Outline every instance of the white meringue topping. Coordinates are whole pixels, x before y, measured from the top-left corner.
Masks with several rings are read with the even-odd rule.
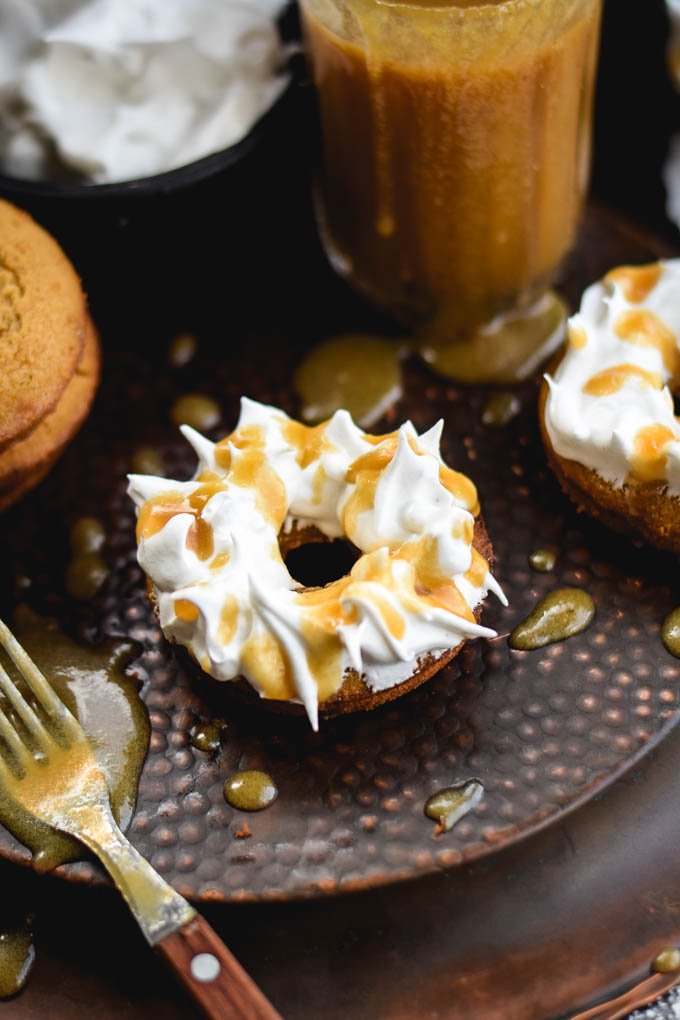
[[[329,421],[311,429],[278,410],[243,398],[237,429],[216,445],[185,425],[181,430],[200,458],[194,479],[185,483],[141,475],[130,475],[129,492],[138,509],[138,561],[152,582],[162,628],[168,637],[186,646],[205,671],[221,681],[244,676],[263,697],[303,702],[314,729],[318,724],[318,704],[337,694],[349,669],[357,672],[374,692],[400,683],[417,671],[419,660],[457,646],[466,638],[496,634],[476,622],[473,612],[490,589],[506,602],[481,555],[472,546],[474,515],[478,510],[476,491],[470,480],[446,467],[439,454],[440,424],[420,437],[410,422],[386,437],[372,437],[359,430],[346,411],[337,411]],[[331,539],[343,536],[362,553],[348,575],[319,589],[304,589],[290,574],[281,556],[278,537],[311,525]]]
[[[569,320],[569,346],[553,377],[545,376],[550,389],[545,408],[545,425],[555,453],[593,470],[613,487],[620,487],[631,477],[638,480],[665,483],[670,493],[680,494],[680,424],[674,414],[673,400],[669,386],[677,375],[680,359],[677,343],[680,337],[680,258],[646,266],[617,268],[584,292],[580,312]]]

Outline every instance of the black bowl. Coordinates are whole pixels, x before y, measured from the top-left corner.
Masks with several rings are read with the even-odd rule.
[[[182,167],[139,180],[94,185],[66,182],[28,181],[0,174],[0,196],[27,211],[59,241],[81,275],[94,315],[107,343],[126,344],[125,327],[140,302],[155,304],[159,324],[169,304],[173,307],[169,329],[194,328],[196,306],[208,288],[217,286],[223,299],[227,288],[237,297],[243,295],[245,283],[284,255],[281,247],[294,224],[286,222],[286,210],[290,208],[290,189],[307,189],[311,125],[308,91],[300,85],[304,73],[299,56],[290,63],[291,81],[277,101],[239,143]],[[290,13],[283,33],[284,39],[296,35]],[[168,288],[173,287],[173,301],[167,302]]]

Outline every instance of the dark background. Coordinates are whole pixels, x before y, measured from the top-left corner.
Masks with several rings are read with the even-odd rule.
[[[605,0],[600,65],[596,103],[595,138],[592,190],[594,196],[630,216],[640,225],[661,234],[677,244],[680,240],[680,233],[665,217],[665,196],[661,178],[669,137],[680,129],[680,100],[674,91],[667,72],[665,54],[668,31],[668,21],[663,0]]]

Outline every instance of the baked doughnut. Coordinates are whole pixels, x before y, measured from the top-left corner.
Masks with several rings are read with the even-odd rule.
[[[42,479],[82,423],[89,410],[99,379],[99,342],[78,277],[56,241],[22,211],[0,199],[0,512],[8,507]]]
[[[387,436],[370,436],[360,430],[344,410],[317,427],[307,427],[274,408],[244,399],[236,431],[215,445],[185,425],[181,430],[200,459],[194,479],[183,483],[146,475],[130,475],[129,492],[138,509],[138,559],[148,578],[162,629],[168,638],[186,646],[204,671],[221,681],[244,677],[263,699],[302,704],[316,729],[319,715],[370,708],[419,684],[453,656],[468,638],[496,635],[478,623],[477,615],[488,589],[505,598],[489,571],[490,546],[480,519],[476,489],[470,480],[446,466],[439,455],[441,423],[419,437],[410,422]],[[304,588],[292,578],[283,560],[288,549],[311,540],[345,538],[360,554],[349,574],[320,588]]]
[[[604,279],[586,290],[579,313],[569,320],[567,349],[554,371],[545,377],[540,397],[539,418],[548,458],[565,492],[582,508],[618,530],[633,534],[661,548],[680,552],[680,424],[674,414],[673,392],[679,381],[680,295],[680,259],[636,267],[624,266],[611,271]]]

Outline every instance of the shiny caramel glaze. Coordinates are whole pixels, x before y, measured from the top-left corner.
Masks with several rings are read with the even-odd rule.
[[[429,797],[424,806],[424,812],[427,817],[437,822],[437,832],[448,832],[467,814],[476,806],[483,797],[484,791],[482,784],[476,780],[470,780],[438,791]]]
[[[274,781],[270,775],[264,772],[256,770],[247,770],[236,773],[224,784],[224,798],[231,806],[243,811],[260,811],[270,806],[278,795],[278,790]]]
[[[675,657],[680,658],[680,608],[675,608],[665,619],[662,625],[661,632],[662,641],[666,649]]]
[[[532,552],[528,558],[530,566],[536,571],[540,573],[552,572],[555,567],[557,559],[557,555],[554,549],[541,548]]]
[[[96,647],[88,647],[78,644],[65,635],[54,621],[37,616],[25,607],[19,607],[13,630],[21,643],[47,677],[63,701],[79,720],[89,739],[97,761],[106,777],[114,816],[124,830],[130,823],[134,809],[139,777],[149,744],[149,724],[147,712],[139,695],[138,684],[125,670],[138,648],[130,641],[109,640]],[[63,862],[81,858],[84,852],[81,844],[26,816],[10,802],[3,800],[0,804],[0,820],[33,854],[33,867],[40,871],[50,870]]]

